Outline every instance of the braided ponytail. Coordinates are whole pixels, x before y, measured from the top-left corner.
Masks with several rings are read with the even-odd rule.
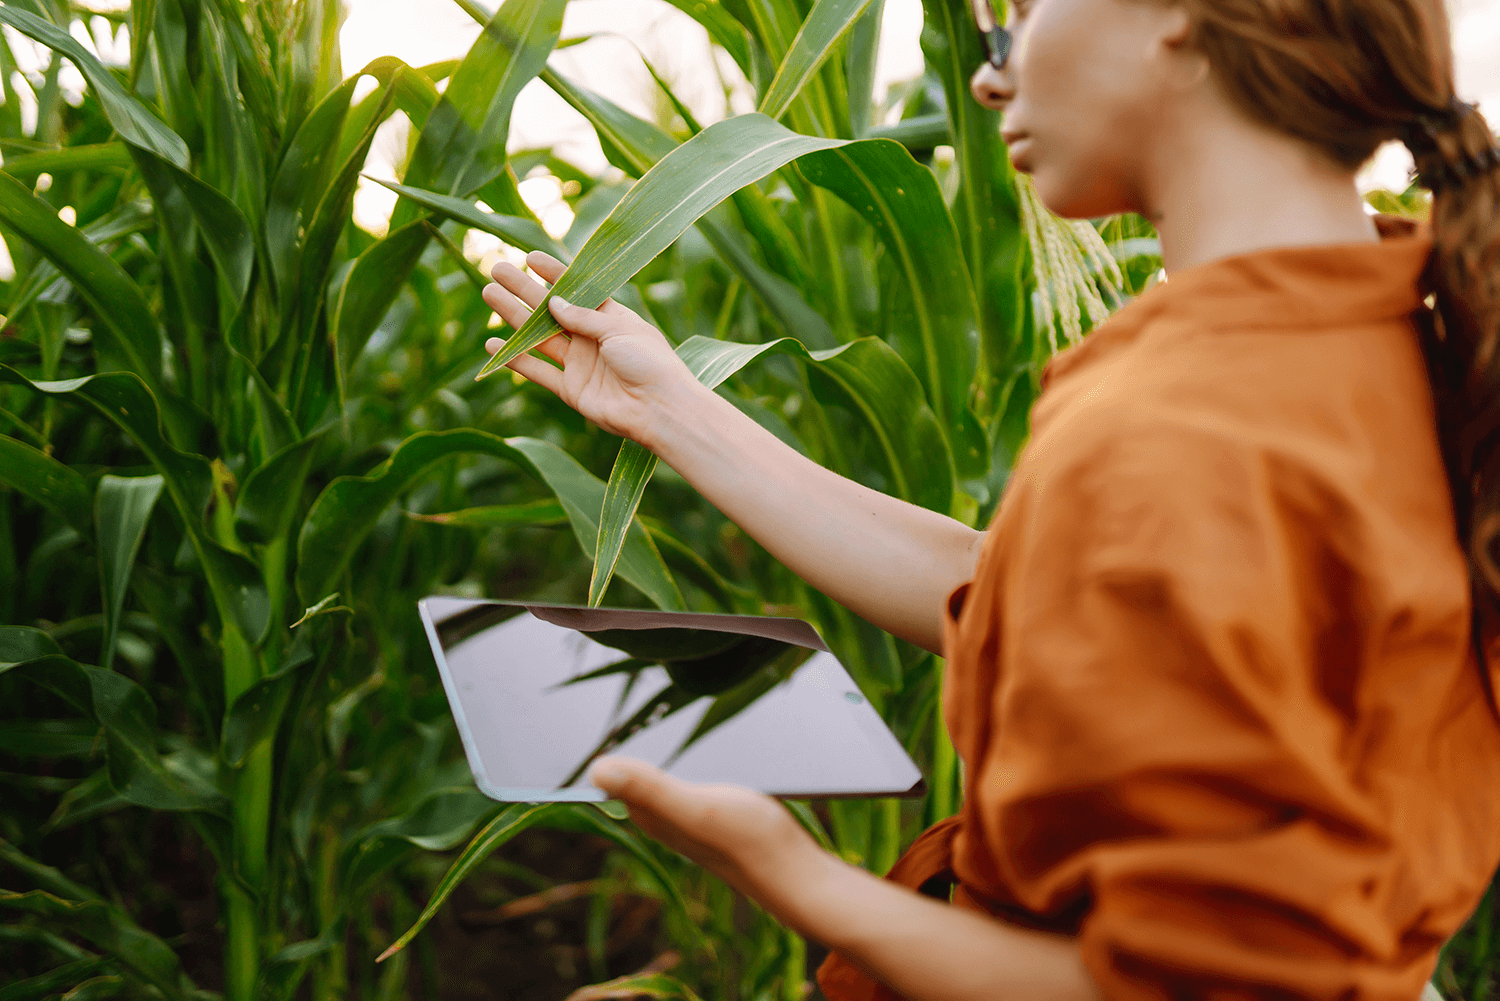
[[[1442,129],[1421,121],[1423,135],[1407,135],[1423,183],[1433,190],[1432,223],[1435,250],[1428,271],[1435,304],[1424,338],[1460,534],[1466,545],[1475,594],[1476,646],[1484,654],[1484,638],[1500,621],[1500,149],[1486,122],[1476,109],[1456,104]]]

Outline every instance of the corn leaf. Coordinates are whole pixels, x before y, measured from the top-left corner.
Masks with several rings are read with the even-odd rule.
[[[553,239],[535,220],[517,216],[486,212],[478,208],[473,201],[371,178],[399,195],[462,224],[498,237],[513,246],[528,251],[541,250],[566,263],[573,258],[568,248]]]
[[[932,30],[923,32],[922,41],[927,61],[943,82],[951,143],[955,151],[960,186],[952,210],[976,292],[981,340],[980,365],[975,374],[979,397],[975,406],[984,421],[997,420],[1002,399],[996,387],[1008,384],[1012,374],[1002,370],[1021,338],[1027,311],[1023,270],[1028,252],[1014,182],[1015,174],[999,134],[1000,114],[976,103],[969,94],[969,76],[985,57],[982,43],[974,28],[968,0],[922,0],[927,23]]]
[[[105,474],[100,480],[96,494],[95,515],[105,627],[100,663],[106,670],[112,666],[121,615],[132,569],[151,513],[163,488],[163,478],[159,475],[139,477],[119,477]]]
[[[240,489],[235,512],[235,527],[237,536],[245,542],[264,544],[287,536],[301,500],[303,487],[322,437],[319,432],[285,446],[252,472]]]
[[[81,533],[87,535],[92,531],[92,492],[83,475],[38,449],[9,436],[0,436],[0,482],[14,489],[56,512]]]
[[[845,73],[847,81],[851,134],[858,138],[865,138],[869,128],[882,22],[885,0],[873,0],[850,31]]]
[[[560,503],[554,500],[545,499],[527,503],[476,507],[438,514],[423,514],[409,513],[409,517],[419,521],[461,527],[485,528],[514,525],[534,525],[541,526],[562,524],[568,521],[567,513]]]
[[[372,879],[407,856],[413,847],[431,851],[449,851],[470,836],[476,824],[491,818],[502,809],[472,786],[432,790],[406,813],[377,822],[354,835],[344,853],[342,883],[346,893],[356,892]]]
[[[839,140],[825,140],[799,135],[760,115],[744,115],[717,123],[662,158],[623,198],[554,285],[553,293],[577,305],[595,309],[616,289],[681,236],[686,229],[734,191],[761,178],[803,154],[844,144]],[[538,309],[480,371],[478,378],[490,374],[561,330],[548,309]]]
[[[423,219],[418,220],[393,231],[371,246],[358,257],[339,288],[329,319],[329,337],[333,352],[336,379],[341,398],[346,391],[345,379],[349,368],[401,291],[406,280],[416,266],[430,238]]]
[[[876,440],[893,495],[944,514],[951,512],[955,482],[954,464],[940,423],[924,400],[920,383],[899,355],[878,338],[865,338],[831,350],[810,352],[792,337],[761,344],[742,344],[695,336],[684,342],[676,351],[701,382],[713,389],[748,364],[768,354],[786,354],[807,361],[843,405],[859,416]],[[628,440],[622,447],[610,477],[600,521],[595,567],[590,588],[591,606],[607,587],[625,525],[630,525],[658,460],[641,446]]]
[[[808,82],[869,7],[871,0],[817,0],[793,41],[758,109],[763,114],[774,119],[781,118]]]
[[[161,810],[223,812],[226,805],[221,794],[208,785],[172,771],[163,762],[157,749],[156,706],[142,688],[119,673],[79,664],[61,654],[41,631],[18,626],[0,626],[0,674],[9,674],[47,689],[99,724],[106,736],[109,782],[118,794],[133,804]]]
[[[90,171],[114,168],[127,169],[133,165],[126,144],[118,141],[104,143],[73,146],[55,150],[43,150],[7,158],[3,165],[3,170],[20,180],[34,183],[43,172],[56,176],[75,171]]]
[[[377,962],[383,961],[403,949],[433,917],[464,878],[503,844],[523,831],[534,826],[591,834],[607,838],[633,855],[655,879],[674,906],[685,911],[686,906],[677,885],[646,845],[627,829],[594,807],[568,803],[516,804],[505,809],[478,833],[440,881],[427,905],[415,923],[377,958]]]
[[[504,169],[511,112],[519,91],[542,70],[559,37],[566,0],[507,0],[484,27],[481,34],[452,75],[443,96],[433,108],[423,128],[404,180],[410,186],[465,197],[480,189]],[[415,217],[409,207],[392,218],[392,227],[400,227]]]
[[[296,624],[292,641],[284,652],[276,670],[256,681],[233,702],[225,716],[220,743],[220,759],[231,768],[242,768],[251,750],[264,740],[275,735],[296,692],[316,670],[317,664],[328,656],[332,644],[330,616],[351,614],[351,610],[328,600],[311,610]]]
[[[157,402],[140,378],[128,373],[110,373],[60,382],[34,382],[7,366],[0,365],[0,382],[22,386],[50,396],[69,397],[85,403],[132,438],[163,477],[165,488],[178,510],[222,615],[236,622],[253,644],[265,635],[270,623],[270,605],[260,572],[248,559],[219,545],[205,532],[204,515],[212,489],[212,473],[207,459],[177,450],[163,437]]]
[[[156,155],[183,170],[189,167],[189,152],[183,140],[135,98],[128,94],[115,77],[99,60],[66,31],[12,4],[0,5],[0,20],[25,35],[67,57],[85,77],[91,91],[100,102],[111,124],[125,141]]]
[[[765,302],[789,333],[828,348],[836,343],[829,329],[825,341],[821,334],[828,324],[806,304],[795,287],[781,278],[801,279],[808,267],[794,236],[759,187],[748,185],[735,191],[733,200],[745,225],[779,275],[762,268],[749,253],[745,241],[722,206],[698,221],[698,227],[729,267],[734,268]],[[602,97],[575,84],[548,69],[540,77],[592,124],[610,161],[635,178],[643,175],[657,162],[681,144],[655,125],[635,116]]]
[[[191,211],[220,277],[228,288],[231,308],[237,311],[247,294],[255,258],[255,250],[249,223],[231,198],[192,174],[150,153],[137,151],[133,157],[159,205],[167,200],[167,184],[175,187]]]
[[[978,361],[978,308],[957,230],[948,212],[934,173],[914,160],[902,145],[888,140],[870,140],[854,146],[813,154],[798,161],[798,168],[811,182],[834,192],[875,228],[909,290],[910,322],[894,323],[899,348],[920,379],[929,402],[948,435],[960,476],[967,478],[985,475],[990,454],[985,433],[969,410],[969,393]]]
[[[121,910],[101,900],[70,901],[41,890],[22,893],[0,890],[0,907],[44,919],[50,924],[64,927],[117,959],[138,976],[173,1001],[186,1001],[192,990],[182,974],[178,957],[164,941],[141,928]]]
[[[580,545],[593,557],[605,485],[553,444],[526,438],[503,439],[475,429],[412,435],[375,471],[364,477],[341,477],[329,485],[313,504],[301,531],[298,547],[297,590],[306,602],[336,590],[336,581],[383,510],[407,489],[421,472],[439,459],[461,454],[485,454],[515,462],[537,475],[551,488],[566,511]],[[636,524],[631,531],[630,553],[621,559],[620,573],[662,608],[682,609],[682,596],[643,528]]]
[[[0,219],[40,251],[79,291],[91,307],[98,323],[97,329],[122,356],[131,370],[154,389],[160,385],[162,341],[158,323],[139,287],[113,259],[78,230],[62,221],[50,205],[33,195],[27,187],[6,174],[0,172]],[[0,12],[17,13],[14,7],[0,7]]]
[[[718,0],[666,0],[672,5],[692,17],[707,30],[713,41],[725,49],[748,79],[754,79],[756,71],[752,53],[750,36],[743,26],[728,12]]]

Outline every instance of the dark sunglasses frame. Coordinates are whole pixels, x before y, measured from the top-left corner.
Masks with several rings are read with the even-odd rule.
[[[1001,23],[995,14],[991,0],[970,0],[974,20],[981,36],[986,43],[989,65],[998,71],[1005,69],[1014,41],[1013,33]]]

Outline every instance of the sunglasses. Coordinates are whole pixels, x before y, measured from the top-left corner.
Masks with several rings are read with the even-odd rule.
[[[970,0],[974,20],[986,45],[988,54],[988,63],[997,71],[1005,68],[1012,48],[1014,37],[1011,31],[1004,26],[996,15],[991,0]]]

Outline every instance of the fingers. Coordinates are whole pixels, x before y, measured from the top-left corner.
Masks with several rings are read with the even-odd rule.
[[[497,283],[516,296],[532,310],[541,304],[547,293],[547,288],[530,276],[513,265],[502,261],[492,269],[491,276]]]
[[[540,251],[534,251],[527,255],[526,262],[529,268],[550,284],[554,284],[566,269],[566,265],[552,256]]]
[[[549,297],[548,306],[553,316],[564,329],[596,340],[600,340],[620,331],[620,318],[599,311],[571,304],[556,295]]]
[[[528,305],[511,290],[500,284],[490,284],[485,287],[482,294],[485,301],[501,318],[505,322],[513,328],[519,329],[531,315],[532,307]]]
[[[564,334],[557,334],[533,349],[560,364],[565,364],[570,344],[569,338]],[[484,347],[487,353],[493,356],[505,345],[506,341],[498,337],[492,337],[486,340]]]
[[[524,354],[510,361],[507,366],[527,379],[560,396],[563,385],[563,375],[562,371],[537,358]]]

